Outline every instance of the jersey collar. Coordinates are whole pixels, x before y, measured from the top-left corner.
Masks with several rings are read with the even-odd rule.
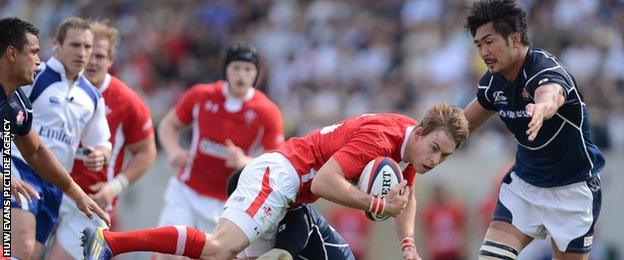
[[[98,88],[99,92],[102,93],[103,93],[109,88],[111,79],[111,76],[108,72],[105,76],[105,77],[101,84]]]
[[[222,88],[222,94],[228,99],[232,99],[239,100],[243,102],[249,101],[253,96],[255,92],[255,89],[252,87],[250,88],[244,98],[240,99],[232,96],[229,94],[228,86],[228,82],[227,81],[223,81]]]
[[[405,162],[405,158],[404,157],[406,148],[409,138],[409,137],[416,128],[415,126],[408,126],[406,129],[405,134],[401,147],[401,160]]]

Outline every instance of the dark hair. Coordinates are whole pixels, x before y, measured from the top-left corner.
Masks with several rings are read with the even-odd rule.
[[[466,18],[465,28],[470,31],[473,37],[474,37],[478,28],[490,22],[492,22],[494,30],[506,38],[513,33],[519,33],[521,38],[521,43],[527,46],[531,44],[530,43],[527,32],[526,11],[514,0],[485,0],[473,3]]]
[[[255,79],[253,84],[255,85],[260,73],[260,63],[257,51],[255,47],[249,43],[241,42],[242,43],[237,43],[231,46],[226,50],[225,55],[223,69],[223,75],[225,80],[227,80],[227,72],[226,74],[227,66],[233,61],[242,61],[249,62],[254,64],[258,73]]]
[[[39,30],[32,24],[26,21],[13,17],[5,18],[0,20],[0,40],[0,55],[4,55],[5,50],[8,46],[12,46],[21,52],[28,40],[27,34],[38,36]]]
[[[239,178],[244,168],[245,167],[240,167],[231,173],[231,174],[227,181],[226,192],[227,196],[229,196],[236,190],[238,183]]]
[[[75,29],[90,30],[90,21],[77,17],[70,17],[61,22],[58,26],[55,35],[55,39],[62,45],[64,41],[68,30],[71,29]]]

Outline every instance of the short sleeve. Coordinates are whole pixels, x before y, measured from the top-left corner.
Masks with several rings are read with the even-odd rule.
[[[486,75],[482,77],[478,85],[477,94],[477,99],[480,105],[485,109],[494,111],[496,110],[493,103],[492,91],[490,91],[491,81],[492,81],[494,77],[488,74],[486,74]]]
[[[198,102],[199,93],[203,87],[200,85],[195,85],[190,89],[185,92],[179,100],[175,107],[175,112],[178,118],[182,123],[188,124],[192,121],[193,117],[192,112],[193,108]]]
[[[357,181],[362,171],[366,164],[375,158],[381,156],[391,156],[391,145],[388,139],[378,132],[366,131],[362,131],[355,134],[347,142],[342,148],[335,152],[332,156],[337,162],[341,168],[347,180]]]
[[[97,105],[93,115],[84,128],[81,139],[82,146],[90,146],[94,147],[99,146],[105,146],[109,148],[113,147],[109,141],[111,135],[105,113],[105,107],[104,98],[100,96],[97,101]]]
[[[153,133],[153,126],[150,113],[147,107],[140,99],[136,98],[131,104],[131,115],[125,117],[126,122],[124,125],[128,126],[124,128],[124,135],[126,138],[127,143],[135,143],[143,140],[149,136]]]
[[[283,122],[281,114],[279,110],[275,105],[271,103],[269,108],[266,111],[266,116],[264,122],[266,130],[262,140],[262,146],[265,151],[276,149],[280,144],[284,142],[283,126]]]
[[[528,93],[531,97],[535,97],[535,92],[540,86],[550,84],[557,84],[562,87],[564,91],[563,90],[564,98],[567,100],[569,92],[574,88],[567,82],[562,74],[554,70],[546,71],[538,75],[529,82],[528,81],[527,89]]]

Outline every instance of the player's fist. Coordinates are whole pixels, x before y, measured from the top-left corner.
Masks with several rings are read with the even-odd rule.
[[[183,149],[177,149],[169,155],[169,161],[173,166],[177,167],[181,167],[186,166],[190,159],[190,156],[188,151]]]
[[[394,217],[400,214],[406,206],[408,201],[409,191],[407,191],[407,180],[402,180],[401,182],[391,188],[388,194],[385,198],[385,205],[383,215],[390,216]]]
[[[419,256],[415,247],[409,247],[411,248],[407,248],[402,252],[403,254],[403,259],[408,260],[421,260],[420,256]]]
[[[241,148],[237,146],[229,139],[228,138],[225,142],[227,151],[227,157],[225,165],[230,168],[239,168],[244,166],[250,159],[250,157],[246,156],[244,152]]]
[[[88,170],[93,171],[99,171],[104,168],[106,158],[105,157],[104,153],[100,150],[92,147],[86,147],[85,149],[88,153],[87,157],[84,161],[84,164]]]

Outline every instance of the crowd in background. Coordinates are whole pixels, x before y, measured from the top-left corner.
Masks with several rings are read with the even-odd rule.
[[[150,108],[155,124],[173,106],[183,91],[196,83],[216,81],[223,78],[222,53],[233,42],[246,41],[256,45],[262,58],[261,75],[258,86],[276,102],[283,112],[287,136],[297,136],[352,115],[369,112],[400,112],[419,118],[425,108],[435,102],[445,101],[464,107],[475,95],[477,82],[486,69],[475,48],[471,37],[463,27],[466,0],[361,0],[327,1],[214,0],[210,1],[188,0],[117,0],[101,1],[79,0],[0,0],[0,17],[17,16],[28,20],[40,27],[41,56],[44,61],[51,56],[54,28],[63,19],[74,15],[95,19],[107,19],[120,30],[122,38],[112,72],[136,90]],[[533,47],[544,49],[556,55],[575,77],[591,113],[594,141],[604,150],[624,153],[624,21],[624,0],[519,0],[528,11],[530,39]],[[461,151],[471,151],[480,140],[486,139],[489,146],[501,146],[507,155],[513,153],[513,145],[499,120],[490,120],[477,140],[472,140]]]
[[[42,55],[45,59],[51,55],[52,36],[55,25],[70,15],[108,20],[122,31],[122,39],[114,69],[115,73],[139,91],[150,107],[156,123],[174,103],[183,90],[198,82],[210,82],[222,78],[222,52],[231,42],[248,41],[257,46],[263,59],[263,74],[258,86],[277,102],[283,112],[288,135],[301,135],[315,128],[355,114],[374,111],[396,111],[418,116],[428,105],[442,100],[463,106],[474,97],[476,83],[485,70],[469,35],[463,27],[465,0],[419,0],[275,1],[263,0],[245,1],[151,0],[71,1],[0,0],[0,16],[16,15],[30,20],[42,28]],[[594,140],[604,149],[624,149],[624,116],[624,0],[520,0],[528,11],[530,38],[534,47],[546,49],[556,55],[575,76],[587,103],[592,107],[590,116],[594,129]],[[500,124],[493,124],[489,129],[499,134]]]

